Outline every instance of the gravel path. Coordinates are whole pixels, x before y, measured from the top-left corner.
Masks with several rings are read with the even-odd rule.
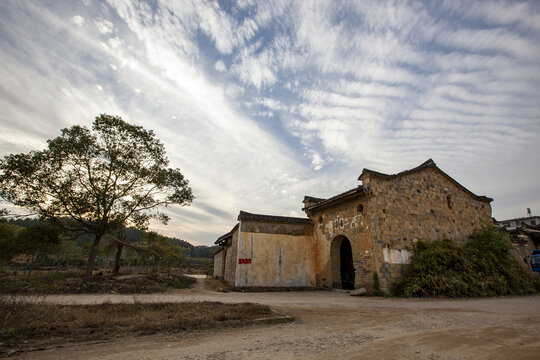
[[[198,286],[193,289],[176,291],[172,293],[133,296],[119,295],[76,295],[48,296],[44,298],[26,298],[26,300],[63,304],[87,304],[103,302],[213,301],[232,302],[254,302],[271,305],[278,312],[295,316],[296,322],[289,324],[244,327],[225,331],[211,330],[197,333],[120,338],[113,341],[96,344],[67,344],[62,348],[51,349],[20,355],[21,359],[174,359],[192,360],[213,359],[427,359],[540,359],[540,296],[510,297],[465,300],[361,298],[350,297],[346,292],[331,291],[267,293],[220,293],[207,291]]]

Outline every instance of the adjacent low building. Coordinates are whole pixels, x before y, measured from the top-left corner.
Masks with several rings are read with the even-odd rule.
[[[514,231],[519,227],[523,225],[534,226],[532,227],[540,225],[540,216],[529,216],[527,217],[523,217],[510,219],[499,221],[497,221],[497,225],[507,230],[508,231]]]
[[[220,237],[215,243],[223,247],[214,255],[214,276],[223,279],[238,288],[339,288],[352,289],[362,287],[372,290],[374,274],[378,276],[381,290],[388,291],[392,285],[402,274],[405,266],[410,262],[411,251],[417,240],[429,241],[445,237],[461,242],[477,227],[491,222],[491,198],[475,195],[444,172],[430,159],[417,167],[397,174],[385,174],[365,168],[359,178],[361,185],[330,198],[305,197],[303,203],[307,218],[298,218],[253,214],[241,211],[238,217],[238,222],[230,232]]]

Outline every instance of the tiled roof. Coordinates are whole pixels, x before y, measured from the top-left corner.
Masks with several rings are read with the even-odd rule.
[[[241,210],[238,216],[238,220],[249,220],[266,222],[287,223],[293,223],[312,224],[312,221],[308,218],[299,218],[293,217],[275,216],[271,215],[253,214]]]
[[[215,243],[217,244],[218,243],[222,241],[228,239],[226,238],[232,237],[232,232],[228,232],[230,233],[227,233],[221,236],[217,239]]]
[[[531,219],[535,218],[539,218],[540,216],[536,215],[537,216],[532,216],[516,218],[501,220],[497,220],[497,223],[499,223],[511,221],[522,221]]]
[[[304,196],[304,198],[303,202],[312,202],[316,203],[321,202],[327,199],[322,198],[318,198],[309,196]]]
[[[413,173],[430,167],[436,167],[435,163],[432,159],[428,159],[427,161],[418,166],[408,170],[406,170],[396,174],[386,174],[372,170],[364,168],[358,180],[360,180],[360,178],[364,173],[368,173],[376,176],[385,178],[390,179],[399,177]]]
[[[321,201],[309,206],[303,209],[312,210],[327,206],[334,203],[338,201],[345,200],[358,195],[362,193],[363,191],[363,187],[364,186],[360,185],[357,187],[335,196]]]
[[[233,232],[237,229],[239,224],[237,223],[230,232],[227,233],[219,237],[215,242],[215,244],[223,245],[224,241],[231,237],[232,237]]]

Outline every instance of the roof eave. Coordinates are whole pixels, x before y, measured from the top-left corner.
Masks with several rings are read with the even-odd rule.
[[[366,194],[362,185],[345,192],[337,195],[333,197],[307,207],[305,207],[301,210],[308,211],[312,211],[328,207],[340,202],[349,200],[356,197]]]

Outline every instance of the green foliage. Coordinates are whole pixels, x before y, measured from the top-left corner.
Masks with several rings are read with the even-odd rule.
[[[24,228],[4,222],[0,222],[0,247],[1,251],[0,260],[8,262],[17,257],[23,259],[28,263],[33,264],[39,260],[56,251],[59,245],[61,232],[59,228],[43,223],[38,226],[28,228]]]
[[[16,240],[16,249],[18,254],[25,256],[27,262],[34,264],[39,258],[44,256],[49,253],[53,252],[59,247],[61,231],[56,227],[52,226],[42,225],[42,226],[27,228],[18,233]]]
[[[0,261],[8,262],[15,256],[17,252],[16,231],[15,226],[8,224],[4,222],[0,222]]]
[[[130,226],[141,229],[146,229],[151,218],[166,223],[169,218],[158,209],[172,204],[189,205],[194,197],[187,181],[179,170],[166,167],[169,163],[163,145],[155,136],[153,132],[124,121],[119,117],[103,114],[95,118],[92,129],[80,126],[63,129],[60,136],[48,142],[48,149],[22,154],[13,154],[0,159],[0,197],[14,205],[24,207],[39,215],[42,219],[53,222],[71,231],[94,235],[94,242],[89,255],[87,279],[91,278],[95,254],[102,236],[119,228]]]
[[[167,168],[168,164],[163,145],[155,136],[153,132],[125,122],[119,117],[104,114],[96,117],[91,130],[85,127],[77,126],[62,130],[62,135],[50,141],[46,150],[10,155],[0,161],[0,196],[13,204],[27,208],[39,214],[42,218],[57,220],[64,218],[73,219],[75,223],[62,223],[69,228],[92,234],[106,233],[113,224],[126,224],[145,229],[151,217],[166,222],[167,218],[164,214],[149,210],[170,204],[188,205],[194,198],[187,181],[178,169]]]
[[[221,247],[217,245],[215,246],[208,246],[200,245],[198,246],[191,246],[191,247],[188,252],[189,256],[193,257],[204,258],[213,258],[214,253]]]
[[[142,243],[138,243],[139,246],[147,250],[147,252],[141,252],[138,254],[144,263],[161,263],[169,265],[180,265],[184,259],[179,246],[173,244],[170,239],[155,232],[147,232]]]
[[[512,246],[507,235],[494,226],[490,226],[475,230],[462,247],[451,240],[443,239],[429,243],[419,242],[415,248],[412,262],[404,278],[394,285],[393,294],[410,297],[417,296],[480,297],[490,296],[534,293],[540,289],[540,281],[523,267],[511,254]]]
[[[181,277],[174,280],[171,286],[176,289],[186,289],[191,288],[191,286],[196,282],[195,278],[183,276],[185,277]]]

